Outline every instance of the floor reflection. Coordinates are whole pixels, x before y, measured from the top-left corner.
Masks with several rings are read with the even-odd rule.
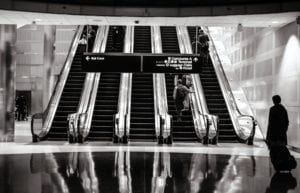
[[[132,184],[130,166],[130,154],[129,152],[119,151],[120,152],[116,152],[115,157],[114,176],[116,178],[118,178],[118,182],[119,192],[122,193],[132,193]]]
[[[151,193],[164,193],[167,181],[167,179],[173,178],[172,177],[170,165],[170,153],[168,152],[155,152],[154,154],[153,169],[152,182]]]
[[[0,155],[0,192],[11,193],[9,192],[36,193],[66,193],[70,192],[95,193],[197,193],[207,193],[212,192],[216,193],[261,192],[269,193],[274,192],[300,192],[297,186],[298,174],[299,173],[297,169],[290,173],[275,173],[268,157],[239,156],[203,154],[173,153],[167,152],[132,152],[123,150],[115,152],[82,152],[35,154],[15,155]]]
[[[294,190],[295,189],[297,185],[297,181],[296,180],[291,173],[275,173],[272,178],[271,183],[270,181],[270,186],[267,188],[266,193],[274,193],[272,192],[281,193],[286,193],[290,190]]]

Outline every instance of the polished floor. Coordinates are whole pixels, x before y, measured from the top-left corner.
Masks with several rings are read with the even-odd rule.
[[[0,193],[105,193],[262,193],[281,193],[286,192],[293,193],[300,192],[300,166],[290,173],[276,173],[270,161],[268,150],[263,142],[256,141],[253,147],[241,144],[222,144],[205,146],[197,143],[185,143],[159,146],[154,143],[131,143],[124,145],[97,142],[81,144],[69,144],[65,142],[43,142],[34,144],[27,140],[27,129],[18,130],[15,143],[0,143]],[[300,163],[300,154],[292,151],[298,163]]]
[[[272,192],[300,192],[297,182],[299,178],[299,170],[295,170],[291,173],[275,173],[270,162],[269,157],[260,157],[240,155],[233,155],[190,153],[148,152],[134,152],[121,150],[114,152],[89,152],[47,153],[19,154],[4,154],[0,156],[0,192],[7,193],[54,193],[59,192],[110,193],[173,193],[207,193],[211,192],[218,193],[232,193],[243,192],[247,193]]]

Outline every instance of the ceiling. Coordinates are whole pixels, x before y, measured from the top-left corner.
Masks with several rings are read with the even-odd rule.
[[[84,16],[78,15],[58,14],[40,13],[32,12],[12,11],[0,10],[0,24],[17,24],[18,27],[28,24],[49,25],[81,25],[85,24],[98,25],[158,25],[162,26],[177,25],[185,25],[194,26],[198,25],[207,26],[236,26],[240,23],[246,27],[279,27],[288,23],[295,21],[298,16],[300,16],[300,12],[294,12],[270,14],[243,15],[227,16],[214,16],[180,17],[125,17],[103,16]]]
[[[217,6],[236,5],[251,4],[274,3],[280,3],[285,2],[288,0],[72,0],[73,1],[67,0],[51,0],[51,3],[69,4],[74,5],[87,5],[108,6],[112,6],[135,7],[166,7],[197,6]],[[49,1],[47,0],[24,0],[22,1],[31,2],[36,2],[49,3]],[[293,2],[297,2],[300,0],[289,0],[288,1]]]

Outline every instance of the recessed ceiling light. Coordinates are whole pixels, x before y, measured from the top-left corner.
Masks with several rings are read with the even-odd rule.
[[[280,22],[279,21],[272,21],[272,24],[276,24]]]
[[[38,18],[33,20],[36,22],[40,22],[44,20]]]

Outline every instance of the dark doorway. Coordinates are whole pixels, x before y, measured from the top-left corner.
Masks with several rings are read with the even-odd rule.
[[[16,100],[19,97],[23,96],[25,98],[26,104],[26,117],[30,115],[31,113],[31,91],[27,91],[17,90],[16,93]]]

